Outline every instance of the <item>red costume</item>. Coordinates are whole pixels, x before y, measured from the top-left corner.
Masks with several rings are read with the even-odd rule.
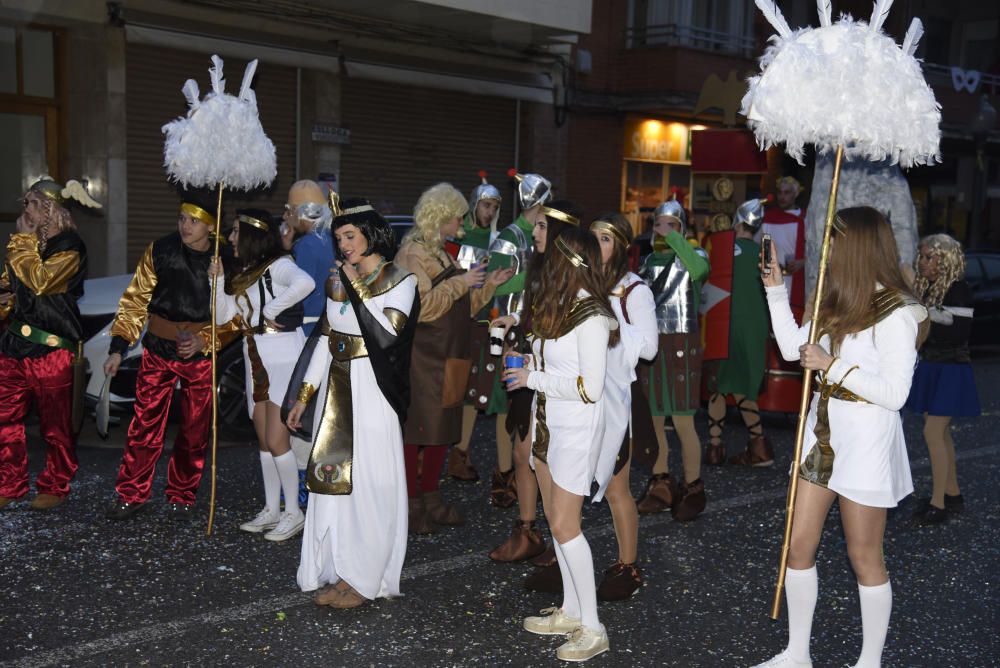
[[[213,253],[211,247],[201,251],[192,249],[183,242],[179,233],[173,233],[153,243],[147,248],[125,293],[111,329],[112,341],[109,354],[122,354],[137,341],[147,325],[141,365],[137,378],[134,417],[129,427],[125,452],[119,469],[116,487],[120,505],[136,506],[149,500],[157,460],[162,454],[166,424],[175,390],[179,383],[181,426],[177,434],[167,474],[166,496],[169,503],[190,506],[194,504],[204,465],[212,403],[211,382],[211,359],[206,355],[210,336],[210,287],[207,272]],[[183,332],[201,336],[205,345],[200,352],[185,360],[177,354],[177,341]],[[186,202],[181,211],[209,225],[214,225],[214,216],[196,205]]]
[[[69,485],[77,469],[73,415],[73,360],[80,352],[82,329],[77,301],[82,295],[87,266],[87,255],[83,241],[72,226],[41,242],[49,225],[57,215],[69,216],[62,208],[54,217],[54,209],[62,204],[59,184],[42,180],[28,192],[44,199],[35,199],[32,205],[49,208],[39,233],[13,233],[7,246],[6,260],[0,280],[0,290],[6,298],[0,305],[0,319],[9,317],[7,327],[0,335],[0,496],[0,507],[27,494],[30,486],[24,420],[32,404],[36,406],[40,422],[40,429],[48,448],[45,467],[36,480],[37,502],[46,494],[49,498],[47,505],[31,504],[37,508],[55,507],[69,494]]]

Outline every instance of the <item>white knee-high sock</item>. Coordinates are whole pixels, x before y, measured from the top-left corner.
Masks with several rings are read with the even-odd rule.
[[[592,553],[586,539],[582,533],[569,541],[560,545],[563,556],[568,567],[580,607],[582,626],[592,629],[601,629],[597,611],[596,589]]]
[[[260,455],[265,495],[265,504],[267,509],[272,513],[277,513],[280,509],[280,498],[281,483],[277,468],[273,457],[269,451],[260,451]]]
[[[787,650],[792,658],[798,662],[807,663],[811,661],[809,648],[812,622],[818,595],[818,576],[816,566],[801,570],[786,568],[785,585],[785,592],[787,604],[789,635]]]
[[[570,570],[562,551],[560,544],[553,539],[553,544],[562,580],[564,596],[561,608],[565,616],[580,619],[580,606]]]
[[[281,481],[281,488],[284,495],[285,512],[296,514],[301,513],[298,503],[298,493],[299,483],[297,462],[294,453],[290,450],[281,456],[274,457],[274,462]]]
[[[860,656],[854,668],[881,668],[881,657],[887,633],[892,606],[892,594],[891,583],[887,582],[881,585],[869,586],[858,585],[863,631],[863,644]]]

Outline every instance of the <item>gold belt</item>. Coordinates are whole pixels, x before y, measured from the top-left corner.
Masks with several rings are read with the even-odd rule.
[[[337,360],[341,362],[359,358],[368,357],[368,352],[363,337],[359,335],[353,335],[331,330],[329,333],[329,349],[333,357]]]
[[[844,401],[862,403],[871,403],[862,397],[836,384],[828,384],[822,381],[817,381],[817,390],[820,394],[821,398],[826,399],[832,398]]]

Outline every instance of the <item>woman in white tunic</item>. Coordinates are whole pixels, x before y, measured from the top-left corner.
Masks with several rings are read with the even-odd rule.
[[[605,494],[611,511],[618,547],[618,560],[608,568],[597,590],[597,599],[605,601],[627,599],[642,585],[641,573],[636,565],[638,538],[638,510],[630,489],[629,476],[632,451],[632,439],[630,430],[633,384],[637,377],[636,367],[640,359],[651,361],[658,352],[658,334],[654,298],[651,290],[641,278],[628,270],[628,249],[632,242],[632,227],[621,214],[606,214],[594,221],[589,228],[600,245],[602,269],[611,304],[619,325],[620,343],[608,351],[607,371],[604,394],[605,432],[602,456],[608,457],[614,472]]]
[[[911,295],[901,273],[897,248],[890,226],[880,212],[867,206],[838,211],[832,243],[827,289],[820,307],[819,324],[822,335],[818,344],[807,344],[809,323],[799,327],[795,322],[773,244],[769,272],[761,264],[774,333],[783,356],[817,372],[818,385],[807,417],[803,456],[797,472],[801,479],[797,493],[785,585],[790,637],[785,651],[759,666],[796,668],[812,666],[809,644],[818,586],[815,557],[827,514],[834,500],[838,500],[848,554],[858,582],[864,644],[855,668],[879,668],[893,600],[882,551],[887,510],[913,490],[899,411],[907,399],[917,355],[918,330],[927,312]]]
[[[532,409],[532,465],[536,474],[563,581],[564,599],[562,607],[543,610],[542,616],[525,618],[524,629],[540,635],[570,634],[569,640],[557,649],[557,659],[582,662],[609,649],[608,636],[598,618],[592,553],[581,529],[582,502],[596,479],[602,494],[612,474],[614,456],[602,457],[605,421],[603,399],[608,348],[618,342],[618,323],[609,305],[600,266],[600,249],[594,236],[576,227],[563,231],[547,254],[532,301],[532,352],[526,368],[509,368],[503,373],[509,390],[527,387],[536,391]]]
[[[284,541],[296,535],[303,529],[304,517],[298,504],[298,470],[294,454],[290,449],[289,434],[281,419],[280,410],[295,362],[305,340],[301,327],[303,316],[302,300],[313,290],[314,280],[299,268],[283,248],[278,227],[265,210],[246,209],[237,212],[237,218],[229,237],[239,271],[225,276],[224,289],[216,292],[216,323],[221,324],[233,321],[243,333],[247,405],[258,438],[265,496],[265,506],[256,517],[240,525],[242,530],[254,533],[266,532],[264,537],[271,541]],[[220,265],[214,263],[208,274],[221,273]],[[282,492],[285,498],[284,513],[279,505]]]
[[[346,200],[343,212],[332,222],[340,271],[327,284],[328,299],[320,336],[296,404],[288,415],[288,426],[298,430],[306,405],[325,378],[327,390],[318,403],[313,429],[314,441],[305,480],[310,493],[297,582],[302,591],[319,590],[314,597],[316,604],[349,609],[379,597],[399,596],[400,576],[406,549],[408,508],[401,425],[409,402],[409,357],[419,310],[415,276],[384,259],[395,251],[395,238],[390,227],[365,200]]]

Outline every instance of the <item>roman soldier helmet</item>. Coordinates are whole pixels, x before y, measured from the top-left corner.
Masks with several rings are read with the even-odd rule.
[[[521,208],[525,210],[537,205],[545,203],[551,199],[552,195],[551,189],[552,185],[550,181],[538,174],[531,173],[521,174],[513,169],[509,171],[509,175],[518,181],[518,197]]]
[[[741,224],[745,225],[755,234],[760,228],[763,222],[765,200],[755,198],[742,203],[737,209],[735,213],[733,225]]]
[[[686,232],[686,211],[680,202],[675,197],[670,200],[663,202],[657,206],[654,212],[654,221],[661,217],[670,217],[674,218],[680,222],[680,232],[683,236]]]

